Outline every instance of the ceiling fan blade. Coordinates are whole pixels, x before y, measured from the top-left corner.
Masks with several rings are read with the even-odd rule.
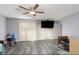
[[[36,10],[39,6],[37,3],[33,8],[33,10]]]
[[[22,6],[18,6],[21,8],[29,11],[30,10]]]
[[[24,14],[28,14],[30,12],[24,12],[26,13],[22,13]]]
[[[34,11],[37,13],[43,13],[45,12],[39,11]]]

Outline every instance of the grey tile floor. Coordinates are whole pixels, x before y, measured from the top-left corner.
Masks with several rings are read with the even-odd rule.
[[[6,47],[7,50],[5,54],[8,55],[57,55],[57,51],[55,47],[57,43],[56,40],[39,40],[37,41],[28,41],[22,42],[18,42],[17,45],[11,48]]]

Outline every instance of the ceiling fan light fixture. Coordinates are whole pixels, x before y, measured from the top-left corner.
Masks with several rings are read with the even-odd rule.
[[[28,13],[34,15],[36,13],[34,11],[30,11],[30,13]]]
[[[29,9],[22,6],[19,6],[19,8],[26,10],[26,12],[22,14],[29,14],[35,16],[36,16],[36,13],[45,13],[43,12],[38,10],[37,12],[37,10],[39,6],[39,4],[35,4],[34,6],[29,8]]]

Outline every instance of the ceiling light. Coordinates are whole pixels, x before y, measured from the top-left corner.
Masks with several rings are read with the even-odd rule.
[[[34,16],[35,12],[34,11],[30,11],[29,15],[30,14],[33,14]]]

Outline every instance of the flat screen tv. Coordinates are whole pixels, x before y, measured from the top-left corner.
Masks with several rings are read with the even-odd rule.
[[[54,21],[41,21],[41,28],[53,28],[54,26]]]

